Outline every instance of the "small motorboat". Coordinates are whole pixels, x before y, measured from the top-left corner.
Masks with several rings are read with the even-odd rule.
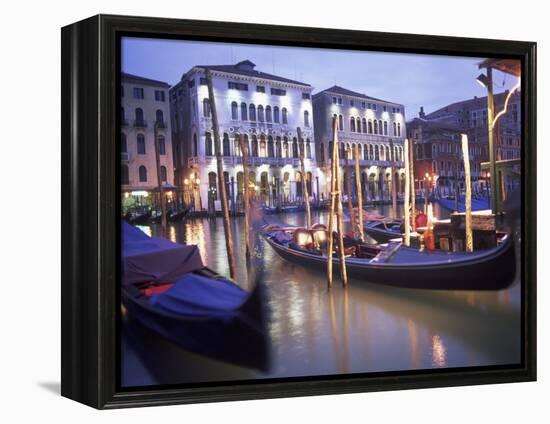
[[[364,225],[364,232],[371,237],[376,241],[380,243],[386,243],[393,239],[402,237],[403,229],[403,224],[401,220],[388,220],[384,219],[382,220],[377,220],[367,221]]]
[[[361,281],[407,288],[447,290],[497,290],[509,287],[515,280],[516,264],[512,238],[506,234],[499,236],[497,247],[471,252],[453,252],[440,250],[430,251],[404,246],[401,241],[393,241],[386,244],[368,244],[348,237],[344,238],[347,274],[351,277]],[[313,269],[326,271],[328,232],[325,225],[317,224],[310,229],[272,224],[263,227],[262,235],[275,252],[288,261]],[[332,260],[335,272],[338,272],[339,254],[335,253]]]
[[[122,222],[122,272],[121,299],[129,317],[187,350],[215,359],[245,367],[266,370],[268,366],[268,352],[267,319],[263,303],[262,284],[257,284],[251,292],[247,292],[232,281],[204,266],[197,246],[177,244],[163,238],[151,237],[126,222]]]
[[[130,224],[135,225],[141,225],[146,224],[151,217],[151,212],[147,210],[146,210],[139,212],[135,212],[129,215],[128,216],[127,220]]]

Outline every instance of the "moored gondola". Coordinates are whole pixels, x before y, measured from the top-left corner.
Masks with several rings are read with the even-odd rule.
[[[187,350],[218,360],[265,371],[268,366],[268,341],[261,283],[250,292],[243,290],[232,281],[219,275],[203,265],[197,246],[173,243],[163,238],[149,237],[138,229],[123,222],[122,241],[122,302],[129,317]]]
[[[360,281],[407,288],[446,290],[495,290],[507,288],[514,282],[516,262],[514,256],[513,241],[509,235],[502,235],[496,247],[480,251],[470,252],[426,251],[404,246],[399,240],[381,245],[372,245],[349,239],[345,240],[346,256],[346,267],[349,276]],[[294,263],[313,269],[325,271],[327,259],[325,246],[328,235],[325,228],[319,227],[309,230],[267,224],[262,233],[266,241],[281,257]],[[333,258],[334,269],[338,269],[339,259],[337,254]]]

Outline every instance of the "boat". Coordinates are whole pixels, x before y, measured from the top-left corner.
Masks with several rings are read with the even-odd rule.
[[[376,241],[380,243],[386,243],[393,239],[402,237],[403,229],[403,224],[401,220],[373,220],[365,222],[364,226],[364,232]]]
[[[246,291],[233,282],[204,266],[197,246],[174,243],[163,238],[151,237],[126,222],[122,222],[122,257],[121,300],[128,317],[187,350],[207,357],[245,367],[263,370],[268,369],[268,341],[266,325],[267,321],[263,303],[262,284],[257,284],[251,292]]]
[[[465,212],[465,201],[464,196],[460,197],[458,203],[458,211],[456,207],[457,203],[454,197],[448,196],[450,197],[441,197],[433,200],[449,211]],[[472,211],[483,211],[491,208],[490,207],[489,200],[486,198],[472,198],[471,203]]]
[[[168,215],[168,220],[171,222],[179,222],[184,220],[190,212],[191,209],[192,208],[188,207],[182,210],[177,210],[171,211]]]
[[[151,217],[151,212],[147,210],[146,210],[139,212],[135,212],[129,215],[128,216],[127,220],[130,224],[135,225],[142,225],[147,223],[147,222]]]
[[[497,246],[489,249],[471,252],[428,251],[402,245],[402,241],[394,241],[384,244],[368,244],[344,236],[345,259],[348,276],[363,282],[375,283],[404,288],[443,290],[497,290],[506,288],[514,283],[516,272],[516,264],[512,238],[506,233],[499,237]],[[326,226],[319,224],[314,225],[311,230],[298,227],[269,224],[264,226],[261,234],[274,251],[284,259],[311,269],[326,271],[327,258],[326,249],[328,237]],[[333,256],[333,268],[337,274],[340,260],[336,252]]]

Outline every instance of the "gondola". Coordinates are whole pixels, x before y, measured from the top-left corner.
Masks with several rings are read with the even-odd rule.
[[[403,230],[403,226],[402,221],[398,220],[372,220],[374,221],[369,221],[364,224],[364,232],[376,241],[380,243],[386,243],[393,239],[397,238],[402,236]]]
[[[144,211],[146,212],[136,213],[130,215],[127,221],[131,224],[134,225],[141,225],[146,224],[151,217],[151,212],[149,211]]]
[[[186,209],[173,211],[168,214],[168,220],[171,222],[179,222],[184,220],[190,212],[190,207],[187,207]]]
[[[268,366],[268,342],[266,326],[266,316],[263,305],[262,285],[258,283],[252,292],[245,291],[230,280],[219,275],[203,265],[197,246],[177,244],[162,238],[151,237],[123,221],[122,226],[122,280],[121,293],[122,303],[129,317],[187,350],[218,360],[255,369],[266,370]]]
[[[508,235],[503,235],[495,248],[473,252],[421,251],[416,248],[406,247],[399,240],[380,245],[371,245],[349,239],[345,239],[347,273],[350,277],[361,281],[405,288],[447,290],[497,290],[507,288],[514,282],[516,265],[512,238]],[[263,227],[262,234],[267,242],[282,258],[305,267],[326,272],[326,248],[327,230],[321,226],[308,230],[292,227],[283,227],[271,224]],[[338,273],[339,257],[337,253],[333,257],[334,270]],[[321,247],[316,249],[308,247],[313,244]],[[298,235],[305,239],[305,243],[300,241]]]

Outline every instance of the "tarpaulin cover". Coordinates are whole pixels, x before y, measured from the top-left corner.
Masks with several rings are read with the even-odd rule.
[[[122,283],[126,285],[150,282],[161,283],[175,282],[187,273],[198,270],[204,267],[198,248],[192,245],[181,245],[159,237],[150,237],[138,229],[123,221],[122,228]]]
[[[234,312],[245,302],[250,294],[233,283],[223,279],[214,279],[195,274],[187,274],[162,294],[154,294],[151,298],[151,303],[154,307],[173,314],[201,317],[214,317],[233,316]]]

